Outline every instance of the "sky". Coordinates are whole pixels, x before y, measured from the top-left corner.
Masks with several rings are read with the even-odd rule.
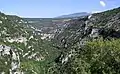
[[[120,7],[120,0],[0,0],[0,11],[6,14],[13,15],[17,15],[21,17],[37,18],[46,18],[57,17],[57,16],[69,14],[81,12],[95,12],[104,11],[110,9],[117,8],[115,7]]]

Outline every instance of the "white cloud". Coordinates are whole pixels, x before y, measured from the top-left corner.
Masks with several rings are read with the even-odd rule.
[[[104,1],[100,1],[100,5],[104,7],[106,6],[106,3]]]

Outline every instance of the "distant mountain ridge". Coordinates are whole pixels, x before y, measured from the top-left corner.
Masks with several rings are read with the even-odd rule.
[[[90,13],[84,12],[79,12],[81,13],[76,13],[65,15],[59,16],[55,18],[72,18],[79,17],[86,16],[90,15]]]

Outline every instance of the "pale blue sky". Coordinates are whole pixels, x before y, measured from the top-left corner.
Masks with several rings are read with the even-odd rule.
[[[118,7],[120,6],[120,0],[101,0],[103,1],[107,4],[106,5],[105,7],[100,5],[100,0],[1,0],[0,3],[0,11],[5,13],[7,14],[11,14],[18,15],[22,17],[29,17],[33,18],[34,17],[38,18],[43,17],[41,18],[46,17],[54,17],[62,15],[74,13],[81,12],[87,12],[102,11]]]

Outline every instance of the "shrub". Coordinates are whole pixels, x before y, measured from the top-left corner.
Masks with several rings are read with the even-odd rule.
[[[63,68],[58,70],[58,71],[61,70],[60,72],[63,72],[63,74],[120,74],[120,39],[115,40],[115,39],[111,40],[112,41],[104,40],[106,41],[102,40],[98,40],[90,42],[87,42],[85,46],[78,52],[80,53],[77,53],[77,57],[76,55],[72,61],[70,60],[67,64],[63,64],[61,67]]]

